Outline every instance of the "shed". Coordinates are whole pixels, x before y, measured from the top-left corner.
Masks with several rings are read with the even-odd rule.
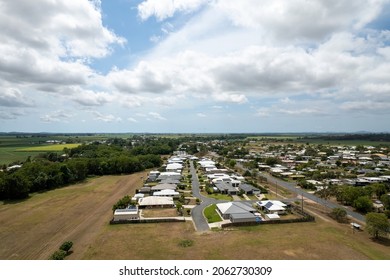
[[[257,216],[250,212],[246,212],[248,213],[234,213],[230,215],[230,221],[233,223],[253,222],[255,222],[258,220]]]
[[[275,220],[280,219],[280,216],[277,214],[265,214],[266,217],[270,220]]]

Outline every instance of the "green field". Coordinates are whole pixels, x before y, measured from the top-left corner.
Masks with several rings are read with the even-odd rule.
[[[40,146],[30,147],[18,149],[17,148],[16,152],[56,152],[63,151],[64,148],[68,148],[69,149],[74,148],[79,146],[81,144],[53,144],[51,145],[46,145]]]
[[[93,137],[85,136],[79,137],[57,136],[28,136],[22,137],[10,136],[0,136],[0,164],[10,164],[16,162],[25,161],[29,156],[34,157],[42,153],[47,152],[58,152],[62,151],[66,147],[71,148],[81,144],[65,144],[67,145],[55,144],[49,145],[45,142],[49,140],[67,141],[71,141],[79,143],[88,141],[99,140],[97,136]]]

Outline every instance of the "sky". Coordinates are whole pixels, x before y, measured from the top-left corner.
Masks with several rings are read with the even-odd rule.
[[[212,133],[313,132],[390,132],[390,0],[144,0],[89,0],[68,1],[64,0],[0,0],[0,132],[61,132]]]

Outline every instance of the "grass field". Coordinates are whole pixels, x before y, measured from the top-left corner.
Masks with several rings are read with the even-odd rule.
[[[170,259],[308,259],[390,259],[390,244],[381,244],[373,242],[365,231],[353,233],[348,224],[339,224],[329,219],[318,219],[312,223],[304,223],[273,225],[264,225],[251,227],[235,228],[225,231],[213,231],[201,234],[195,232],[192,222],[180,223],[109,225],[108,221],[112,218],[112,205],[126,194],[132,194],[141,184],[141,177],[146,173],[138,173],[133,175],[119,176],[107,176],[90,179],[83,183],[34,195],[25,201],[0,204],[0,259],[47,259],[66,240],[74,241],[73,252],[67,259],[147,259],[151,260]],[[194,240],[193,246],[185,248],[179,245],[182,239]]]
[[[336,225],[320,220],[314,223],[304,223],[273,225],[268,225],[240,228],[227,231],[213,231],[201,234],[194,233],[192,223],[171,223],[168,228],[166,224],[143,224],[106,226],[95,241],[91,244],[82,259],[130,259],[149,260],[180,259],[209,260],[222,259],[233,260],[238,259],[242,260],[249,259],[293,260],[320,259],[345,259],[349,260],[362,259],[390,259],[390,251],[388,247],[372,242],[364,232],[353,234],[348,225]],[[183,239],[194,240],[194,246],[187,248],[180,247],[179,242]]]
[[[134,195],[134,190],[142,185],[141,176],[145,177],[146,172],[122,176],[107,176],[90,179],[83,183],[42,193],[35,194],[30,198],[24,201],[0,204],[0,259],[47,259],[64,241],[71,240],[74,244],[74,253],[69,258],[79,259],[83,257],[84,253],[97,236],[105,228],[112,216],[112,206],[126,194]]]

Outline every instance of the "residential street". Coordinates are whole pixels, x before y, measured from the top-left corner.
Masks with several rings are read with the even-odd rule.
[[[260,173],[271,183],[276,184],[298,195],[302,195],[306,198],[316,202],[322,205],[331,209],[338,207],[342,207],[346,210],[348,215],[356,219],[361,222],[365,222],[365,218],[364,216],[360,214],[350,210],[336,203],[323,199],[320,198],[312,194],[308,193],[304,190],[300,188],[299,189],[295,183],[293,183],[284,181],[264,172]],[[237,164],[238,166],[244,170],[247,170],[242,164],[238,163]]]
[[[215,200],[217,199],[210,198],[203,196],[200,192],[198,176],[197,177],[196,171],[193,164],[193,161],[190,161],[190,170],[192,177],[192,188],[193,196],[200,199],[201,200],[201,204],[196,206],[192,211],[192,218],[195,225],[197,231],[208,231],[209,229],[208,223],[206,218],[205,218],[203,214],[203,210],[208,206],[215,203],[221,202],[225,202],[226,201]]]

